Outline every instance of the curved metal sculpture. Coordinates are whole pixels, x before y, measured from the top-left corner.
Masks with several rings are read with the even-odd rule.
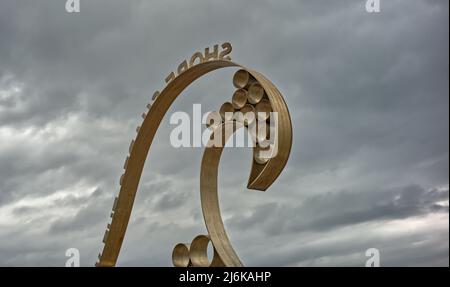
[[[222,109],[232,111],[250,109],[259,104],[264,109],[269,109],[278,114],[277,146],[278,150],[277,155],[264,161],[254,160],[252,165],[247,188],[264,191],[274,182],[283,169],[287,162],[292,144],[292,129],[290,117],[287,106],[281,94],[275,86],[261,74],[233,62],[226,57],[215,57],[211,59],[200,59],[200,63],[194,64],[192,59],[197,53],[191,58],[191,68],[186,63],[176,78],[172,72],[166,80],[170,82],[160,93],[156,92],[153,97],[154,103],[148,105],[149,111],[143,114],[144,122],[137,129],[137,138],[130,143],[129,153],[124,166],[125,171],[120,180],[120,192],[113,205],[112,220],[107,229],[103,240],[105,244],[96,266],[115,266],[126,231],[138,186],[146,158],[153,139],[162,119],[173,102],[187,86],[200,77],[208,73],[221,68],[232,67],[240,68],[233,78],[234,85],[245,93],[249,88],[250,81],[258,83],[264,92],[258,96],[244,98],[239,94],[233,97],[233,103],[230,109],[228,102]],[[244,266],[233,249],[225,230],[220,212],[217,190],[218,167],[223,147],[209,146],[205,148],[201,167],[200,186],[202,211],[209,235],[199,235],[189,244],[178,243],[173,250],[172,257],[174,266]],[[223,117],[223,123],[214,128],[213,135],[220,131],[224,142],[232,135],[225,132],[227,126],[233,125],[232,132],[247,125]],[[214,248],[214,257],[210,263],[206,254],[207,245],[211,241]],[[254,147],[254,157],[257,158],[257,148]],[[226,43],[221,46],[229,45],[230,52],[232,46]]]

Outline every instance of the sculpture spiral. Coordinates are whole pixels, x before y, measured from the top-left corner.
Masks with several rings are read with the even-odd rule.
[[[154,94],[152,105],[148,104],[149,112],[143,114],[144,122],[137,129],[137,138],[130,143],[129,153],[124,166],[125,171],[120,180],[120,192],[114,203],[111,215],[113,221],[108,226],[103,239],[105,244],[96,266],[115,266],[126,231],[138,186],[146,158],[153,139],[162,119],[173,102],[188,85],[205,74],[221,68],[230,67],[237,67],[241,69],[234,75],[233,82],[238,89],[233,96],[233,103],[225,103],[220,110],[223,119],[223,123],[214,127],[213,135],[219,132],[224,143],[237,129],[246,127],[248,123],[247,118],[241,121],[225,118],[225,111],[241,110],[244,114],[255,109],[261,111],[272,111],[278,114],[277,147],[278,153],[272,158],[260,158],[258,145],[253,150],[254,158],[248,182],[247,188],[264,191],[273,183],[282,171],[287,162],[292,144],[292,128],[288,108],[281,94],[275,86],[261,74],[233,62],[226,57],[221,57],[217,55],[211,59],[200,59],[200,63],[194,65],[191,57],[191,68],[184,67],[177,77],[172,74],[165,80],[169,82],[162,91]],[[230,267],[243,265],[233,248],[224,227],[220,212],[217,189],[218,167],[223,147],[209,146],[205,148],[201,166],[200,185],[202,210],[208,234],[196,236],[190,244],[182,243],[176,245],[172,254],[173,266],[225,266]],[[207,246],[210,241],[214,248],[214,257],[210,263],[207,257]],[[226,128],[232,126],[230,130]]]

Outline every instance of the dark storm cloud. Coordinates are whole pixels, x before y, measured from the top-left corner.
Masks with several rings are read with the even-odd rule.
[[[82,232],[89,228],[95,228],[96,224],[104,221],[104,211],[111,207],[110,199],[107,194],[105,195],[100,189],[96,189],[93,193],[87,196],[76,198],[70,197],[55,201],[54,204],[60,207],[64,207],[68,205],[75,206],[73,205],[84,206],[78,210],[76,214],[71,215],[66,219],[60,219],[53,222],[50,227],[49,232],[51,234],[59,233]]]
[[[289,242],[286,247],[282,246],[272,245],[268,252],[259,258],[257,265],[296,266],[364,266],[366,260],[365,251],[370,247],[376,247],[380,252],[381,266],[440,266],[445,265],[448,258],[448,245],[444,244],[448,241],[448,233],[443,230],[433,230],[431,235],[424,232],[411,232],[406,236],[401,236],[394,234],[389,234],[389,240],[386,240],[386,234],[368,234],[356,226],[354,228],[331,232],[336,236],[330,238],[327,232],[316,235],[317,240],[302,242],[296,245]],[[345,238],[340,239],[338,234],[342,233],[353,234],[354,239],[352,241]],[[280,240],[279,236],[275,240]]]
[[[81,115],[76,117],[59,119],[56,123],[49,123],[41,129],[35,128],[23,128],[15,130],[15,134],[7,135],[11,132],[6,130],[3,135],[9,139],[2,145],[0,157],[2,164],[0,168],[1,191],[0,204],[27,194],[43,195],[71,185],[81,181],[86,181],[96,184],[102,183],[104,177],[116,173],[119,178],[121,163],[115,159],[122,154],[113,148],[117,142],[122,142],[123,147],[127,145],[127,139],[119,137],[124,134],[119,130],[115,130],[118,124]],[[30,177],[34,178],[33,182],[27,181]],[[108,184],[118,184],[116,180]],[[95,142],[88,142],[96,138]]]
[[[428,191],[419,186],[410,186],[391,190],[374,190],[358,193],[345,191],[334,193],[327,193],[305,199],[301,204],[292,206],[285,204],[268,203],[257,207],[250,216],[234,216],[227,223],[231,226],[235,226],[243,230],[254,228],[264,228],[267,235],[272,235],[287,232],[297,232],[317,231],[349,225],[373,221],[381,221],[401,219],[432,213],[449,213],[449,207],[441,204],[449,199],[449,190],[430,190]]]
[[[98,200],[100,195],[102,194],[102,190],[98,189],[93,192],[93,193],[86,196],[79,196],[79,197],[72,195],[70,195],[64,198],[56,199],[54,202],[55,205],[62,207],[72,207],[84,205],[90,203],[90,201]],[[24,205],[26,206],[21,206],[13,209],[13,213],[19,216],[27,213],[33,211],[38,211],[39,208],[32,206],[33,205],[28,206]]]
[[[165,76],[193,52],[229,40],[233,45],[232,59],[261,72],[277,85],[287,101],[293,121],[294,141],[290,160],[284,172],[266,193],[243,192],[252,160],[250,150],[225,149],[221,165],[219,181],[222,212],[231,236],[245,262],[257,265],[363,265],[365,249],[378,245],[388,265],[448,265],[448,231],[449,115],[448,1],[402,0],[382,1],[382,13],[366,14],[364,0],[327,1],[251,1],[245,5],[238,1],[215,3],[208,1],[81,1],[81,13],[66,14],[63,1],[6,1],[0,5],[0,265],[63,265],[65,248],[79,247],[83,264],[92,266],[101,247],[101,241],[130,141],[154,90],[163,88]],[[231,68],[204,77],[188,88],[174,104],[161,125],[147,161],[119,263],[125,265],[168,265],[173,244],[190,239],[204,231],[198,193],[202,149],[173,149],[169,143],[171,113],[180,110],[192,113],[192,103],[202,103],[203,112],[216,109],[232,95]],[[247,244],[262,235],[269,235],[257,244]],[[397,233],[383,229],[384,225],[395,225]],[[275,244],[277,252],[260,252]],[[412,233],[407,226],[421,225]],[[437,226],[434,230],[427,224],[428,220]]]

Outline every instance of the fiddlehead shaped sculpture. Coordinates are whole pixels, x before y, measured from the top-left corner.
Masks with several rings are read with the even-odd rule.
[[[261,74],[231,61],[228,55],[231,51],[231,45],[225,42],[222,46],[223,50],[220,54],[216,44],[212,53],[207,48],[204,55],[199,52],[195,53],[189,61],[183,61],[178,68],[178,77],[172,71],[166,79],[167,85],[161,92],[155,92],[153,97],[154,103],[148,105],[149,111],[143,114],[143,123],[137,130],[137,136],[130,144],[129,153],[124,166],[125,171],[120,180],[120,192],[114,203],[111,215],[113,221],[108,226],[103,239],[105,244],[96,266],[115,266],[126,231],[138,186],[146,158],[153,139],[162,119],[173,102],[188,85],[205,74],[221,68],[230,67],[240,68],[233,77],[233,82],[237,90],[233,96],[232,102],[227,102],[220,107],[220,122],[212,127],[211,141],[219,139],[220,145],[208,144],[205,149],[201,165],[200,186],[202,210],[208,234],[196,236],[190,244],[181,243],[176,245],[172,253],[173,265],[178,266],[244,266],[234,250],[224,228],[220,212],[217,190],[218,167],[224,144],[229,137],[240,128],[250,128],[252,121],[258,119],[265,121],[272,115],[276,115],[275,138],[263,147],[262,142],[267,142],[267,138],[260,138],[256,134],[253,152],[253,162],[247,186],[250,189],[265,191],[277,178],[287,163],[292,143],[292,126],[287,106],[281,94],[275,86]],[[214,256],[210,263],[207,257],[207,246],[210,241],[214,248]],[[256,117],[251,117],[252,112]]]

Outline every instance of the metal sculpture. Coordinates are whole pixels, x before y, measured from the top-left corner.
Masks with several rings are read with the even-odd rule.
[[[261,74],[231,61],[228,55],[231,51],[231,46],[228,42],[221,45],[223,51],[219,53],[217,44],[211,53],[207,47],[204,55],[198,51],[192,56],[189,62],[185,60],[178,66],[178,77],[172,71],[166,79],[167,85],[161,92],[155,92],[152,98],[153,104],[147,105],[149,111],[143,114],[144,122],[137,129],[137,138],[130,143],[129,154],[125,161],[124,167],[125,171],[120,180],[120,194],[115,199],[111,215],[112,221],[108,226],[103,239],[105,244],[96,266],[115,266],[126,231],[138,186],[146,158],[153,139],[162,119],[173,102],[188,85],[205,74],[221,68],[230,67],[236,67],[241,68],[234,74],[233,83],[237,89],[232,98],[231,102],[224,103],[216,115],[220,114],[222,123],[212,127],[214,136],[219,132],[223,144],[237,129],[248,127],[251,119],[244,116],[250,112],[261,112],[257,115],[265,120],[270,116],[269,112],[274,112],[278,115],[277,132],[277,154],[272,157],[260,157],[261,146],[256,145],[253,150],[253,162],[248,182],[247,188],[264,191],[275,181],[286,165],[292,144],[292,128],[288,108],[281,94],[275,86]],[[224,145],[219,146],[207,145],[202,159],[200,181],[201,204],[208,235],[200,235],[194,238],[190,244],[184,243],[177,244],[173,250],[172,257],[173,264],[178,267],[199,266],[225,266],[230,267],[243,265],[233,248],[225,230],[220,212],[217,189],[218,166]],[[207,247],[210,241],[214,248],[214,256],[210,263],[207,256]],[[241,119],[233,117],[227,117],[228,112],[232,112],[240,111],[244,115]]]

